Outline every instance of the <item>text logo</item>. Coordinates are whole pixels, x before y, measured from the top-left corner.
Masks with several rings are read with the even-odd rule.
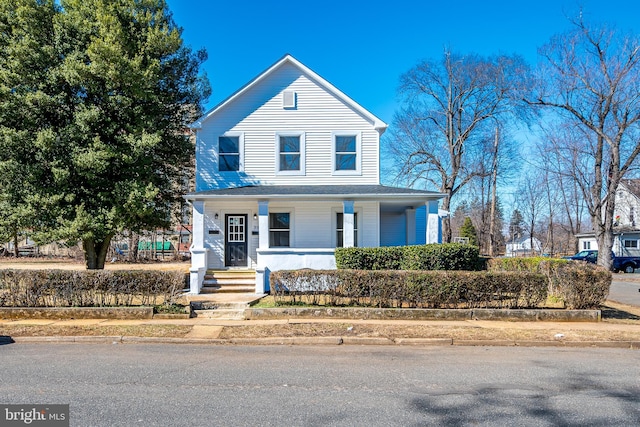
[[[0,427],[24,426],[47,427],[69,427],[69,404],[54,404],[50,405],[40,404],[16,405],[4,405],[0,404]]]

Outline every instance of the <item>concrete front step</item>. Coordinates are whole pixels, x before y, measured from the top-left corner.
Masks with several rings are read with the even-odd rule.
[[[205,286],[226,285],[255,285],[255,277],[248,279],[234,279],[220,278],[214,277],[216,278],[205,277],[203,283]]]
[[[255,292],[255,271],[251,270],[207,270],[201,291],[201,293],[207,294],[218,293],[242,293]]]
[[[212,277],[225,278],[255,278],[255,271],[251,270],[207,270],[205,274],[205,278],[210,276]]]
[[[247,302],[231,302],[209,301],[192,301],[190,304],[192,309],[195,311],[202,310],[213,310],[217,309],[238,310],[244,310],[250,306]]]
[[[211,286],[207,286],[206,283],[200,291],[201,294],[226,293],[248,293],[255,292],[255,286],[243,286],[233,285]]]
[[[192,311],[195,317],[203,318],[227,320],[244,320],[245,316],[244,315],[245,309],[248,308],[249,304],[245,302],[227,302],[205,301],[192,301],[191,304]]]
[[[195,317],[200,318],[216,319],[225,320],[244,320],[244,309],[240,310],[236,309],[232,309],[216,308],[218,309],[202,310],[194,310]]]

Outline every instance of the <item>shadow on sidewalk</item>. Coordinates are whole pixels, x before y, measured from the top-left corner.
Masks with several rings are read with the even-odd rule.
[[[3,345],[15,343],[15,341],[9,336],[0,335],[0,345]]]
[[[602,306],[601,311],[602,319],[629,320],[640,320],[640,316],[623,310],[622,309],[614,308],[606,306]]]

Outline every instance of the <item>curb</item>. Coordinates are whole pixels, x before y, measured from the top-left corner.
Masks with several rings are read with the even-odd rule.
[[[14,320],[35,319],[65,320],[74,319],[114,319],[137,320],[148,320],[153,318],[153,307],[140,306],[142,307],[0,307],[0,319]]]
[[[10,337],[0,344],[21,343],[71,343],[124,344],[195,344],[230,345],[276,345],[337,346],[341,345],[402,346],[476,346],[499,347],[557,347],[580,348],[614,348],[640,350],[640,341],[562,341],[558,340],[550,341],[486,340],[456,340],[449,338],[397,338],[393,339],[378,337],[282,337],[218,339],[196,338],[114,336],[35,336],[33,337]]]
[[[244,310],[246,320],[302,319],[386,320],[419,320],[428,321],[447,320],[451,321],[470,320],[529,322],[549,321],[562,322],[592,322],[596,323],[601,321],[601,310],[534,309],[488,309],[484,308],[462,309],[375,308],[365,307],[334,307],[330,308],[316,307],[257,308],[251,307]]]

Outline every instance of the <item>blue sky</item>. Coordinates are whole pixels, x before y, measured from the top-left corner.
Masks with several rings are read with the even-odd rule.
[[[640,0],[543,0],[533,1],[511,0],[460,0],[456,2],[437,0],[353,1],[349,0],[313,2],[301,0],[167,0],[176,23],[184,29],[183,38],[193,49],[205,48],[210,56],[204,66],[213,90],[206,107],[213,107],[288,52],[390,125],[397,105],[396,91],[399,76],[421,60],[440,57],[445,47],[461,53],[472,52],[487,55],[502,53],[521,55],[533,65],[537,60],[537,49],[554,35],[571,28],[566,16],[576,16],[581,4],[588,21],[613,23],[620,29],[640,32]]]

